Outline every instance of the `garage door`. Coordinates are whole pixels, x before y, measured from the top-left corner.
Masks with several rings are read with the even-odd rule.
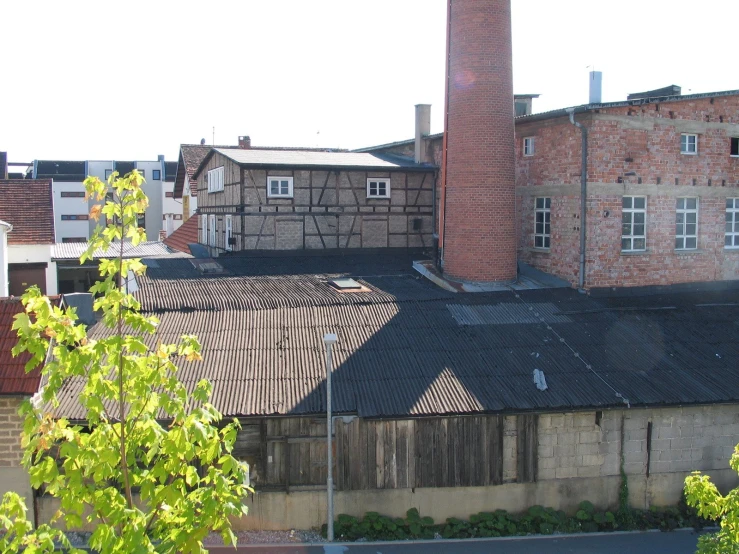
[[[46,263],[41,263],[37,264],[9,264],[8,268],[9,278],[9,294],[13,296],[20,296],[25,292],[27,288],[33,285],[37,285],[43,294],[46,294]]]

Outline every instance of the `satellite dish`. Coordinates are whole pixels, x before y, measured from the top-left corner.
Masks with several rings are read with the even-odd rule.
[[[200,142],[200,145],[205,145],[205,138],[202,138]]]

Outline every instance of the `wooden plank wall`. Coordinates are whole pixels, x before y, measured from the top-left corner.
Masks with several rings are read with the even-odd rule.
[[[334,482],[337,490],[399,489],[421,487],[450,487],[495,485],[503,483],[504,431],[504,416],[443,417],[402,420],[366,420],[356,417],[345,422],[340,418],[335,419],[334,454]],[[249,462],[252,483],[259,490],[282,490],[287,491],[325,489],[327,474],[326,423],[324,418],[269,418],[245,423],[235,445],[234,455]],[[537,460],[537,415],[520,415],[516,417],[517,482],[532,482],[536,480]]]
[[[538,449],[537,416],[532,414],[517,416],[517,459],[518,463],[517,472],[517,482],[536,482]]]
[[[339,460],[336,487],[340,490],[386,489],[428,487],[482,486],[502,483],[503,467],[503,418],[499,416],[479,416],[475,417],[454,417],[411,420],[364,420],[357,418],[347,424],[339,422],[336,426],[336,447]]]

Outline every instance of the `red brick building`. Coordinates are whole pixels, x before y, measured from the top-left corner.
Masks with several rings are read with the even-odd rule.
[[[680,96],[678,89],[668,96],[651,96],[621,102],[585,105],[574,108],[574,120],[587,129],[587,196],[584,288],[638,286],[739,279],[739,91]],[[516,181],[519,260],[578,284],[579,274],[582,147],[580,130],[572,124],[566,109],[516,118]]]

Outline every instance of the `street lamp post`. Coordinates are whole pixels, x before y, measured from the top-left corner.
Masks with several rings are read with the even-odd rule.
[[[333,455],[332,440],[333,436],[332,413],[332,347],[337,341],[337,334],[325,334],[323,339],[326,346],[326,388],[327,392],[326,396],[327,400],[327,464],[327,505],[328,509],[327,520],[327,536],[329,543],[334,540],[333,478]]]

